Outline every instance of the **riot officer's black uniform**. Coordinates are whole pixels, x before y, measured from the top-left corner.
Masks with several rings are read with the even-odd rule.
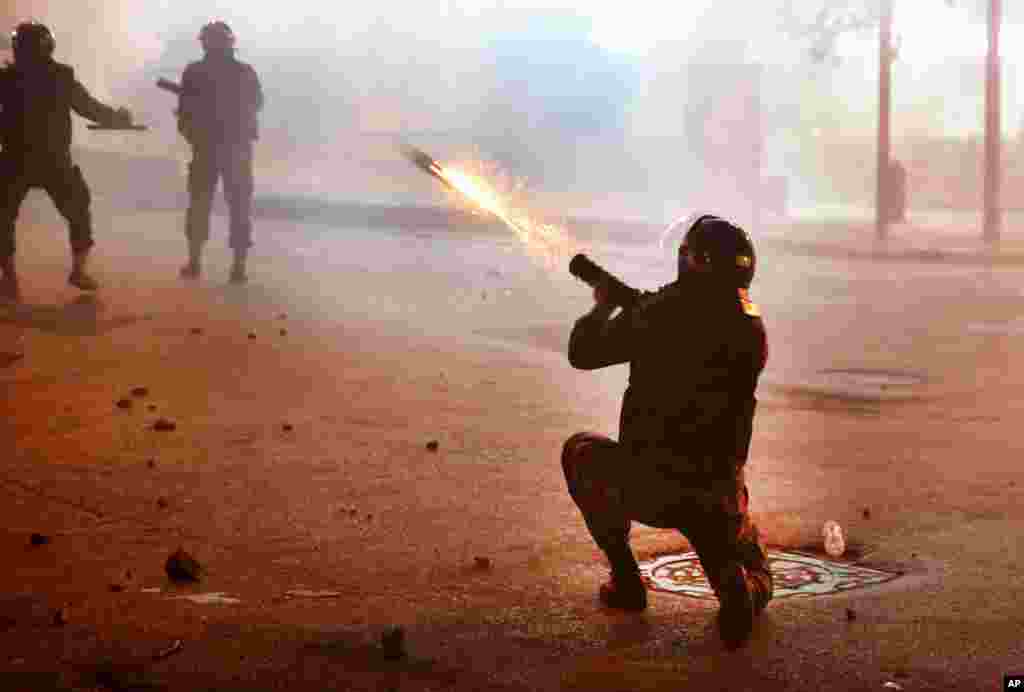
[[[54,36],[45,25],[26,21],[16,26],[11,38],[15,61],[0,70],[0,178],[4,183],[0,195],[0,294],[9,299],[18,299],[19,293],[15,264],[15,226],[20,207],[30,188],[39,187],[45,190],[68,223],[73,262],[69,283],[82,290],[96,290],[97,282],[86,271],[86,260],[93,244],[89,189],[78,166],[73,163],[70,150],[72,135],[71,111],[96,123],[114,127],[131,125],[131,113],[124,109],[116,110],[96,100],[76,78],[72,67],[55,61],[52,56],[55,46]]]
[[[595,289],[598,305],[575,323],[567,351],[572,366],[588,370],[629,362],[630,378],[622,405],[619,442],[591,432],[574,434],[563,446],[562,463],[570,493],[581,510],[589,530],[610,561],[612,577],[599,593],[606,606],[635,610],[647,608],[646,591],[628,540],[631,521],[682,531],[692,545],[721,604],[719,620],[723,641],[734,647],[748,638],[755,616],[771,598],[772,582],[766,555],[748,513],[748,493],[743,473],[751,440],[757,381],[767,359],[767,340],[758,308],[748,300],[747,290],[754,271],[754,251],[746,232],[718,217],[701,217],[692,225],[681,248],[679,280],[657,292],[644,294],[637,305],[609,319],[615,308]]]
[[[203,248],[209,237],[210,217],[217,180],[223,177],[225,197],[229,213],[229,244],[235,256],[230,278],[235,283],[246,281],[246,260],[252,241],[253,151],[258,134],[257,116],[263,105],[263,91],[257,74],[251,66],[234,58],[235,36],[226,23],[217,20],[204,26],[199,37],[205,54],[203,59],[189,64],[182,75],[178,114],[179,131],[192,146],[193,158],[189,166],[188,187],[190,199],[186,220],[186,234],[189,250],[189,262],[180,270],[184,278],[196,278],[200,275]]]

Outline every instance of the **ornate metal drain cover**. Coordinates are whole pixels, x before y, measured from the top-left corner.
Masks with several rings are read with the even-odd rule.
[[[782,598],[792,596],[815,596],[842,592],[883,583],[901,576],[896,573],[830,561],[816,556],[798,553],[769,551],[769,564],[774,580],[773,598]],[[665,556],[640,564],[641,575],[648,587],[655,590],[704,599],[715,599],[695,552]]]

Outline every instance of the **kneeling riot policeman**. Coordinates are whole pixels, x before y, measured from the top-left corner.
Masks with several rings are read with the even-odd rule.
[[[593,537],[610,562],[611,580],[600,588],[599,599],[608,607],[640,611],[647,607],[646,590],[629,543],[631,521],[680,531],[691,544],[720,603],[718,619],[722,641],[732,649],[749,639],[754,619],[772,597],[772,579],[757,530],[748,514],[749,496],[744,476],[756,403],[755,388],[767,359],[766,334],[757,306],[750,302],[747,291],[755,272],[755,253],[748,235],[734,224],[715,216],[702,216],[691,225],[680,248],[678,281],[641,298],[612,319],[615,308],[604,285],[595,285],[595,308],[576,322],[569,339],[568,358],[574,368],[588,370],[629,362],[630,376],[622,404],[619,442],[598,434],[583,432],[571,436],[563,446],[562,463],[568,487]]]

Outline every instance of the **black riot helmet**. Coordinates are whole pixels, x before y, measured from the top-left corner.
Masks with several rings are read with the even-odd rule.
[[[55,38],[48,27],[35,21],[27,21],[18,24],[11,33],[10,38],[13,51],[16,62],[35,61],[42,61],[51,58],[55,48]]]
[[[754,276],[756,264],[755,251],[749,235],[741,228],[719,217],[711,215],[705,215],[696,219],[687,232],[680,249],[681,261],[685,260],[685,255],[689,254],[698,268],[718,275],[738,288],[748,288]]]
[[[231,55],[234,50],[236,38],[228,23],[220,20],[210,22],[203,26],[199,34],[199,40],[205,53],[216,55]]]

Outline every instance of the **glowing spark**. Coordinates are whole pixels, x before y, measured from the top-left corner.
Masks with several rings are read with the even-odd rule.
[[[435,163],[431,167],[431,171],[482,209],[491,213],[505,223],[528,248],[543,255],[551,267],[570,252],[569,243],[565,230],[552,224],[536,223],[528,215],[508,209],[497,192],[482,179],[450,166],[441,166]]]

